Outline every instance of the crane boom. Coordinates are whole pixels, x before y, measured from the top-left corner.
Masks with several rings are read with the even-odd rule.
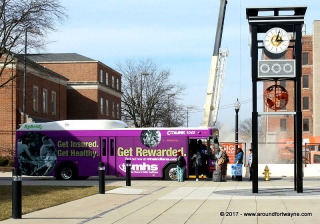
[[[227,49],[223,50],[220,49],[219,52],[219,58],[217,74],[217,80],[215,90],[216,88],[216,94],[214,95],[213,102],[213,109],[214,107],[213,114],[212,123],[214,126],[217,120],[218,112],[219,111],[218,108],[219,108],[222,91],[224,78],[226,69],[227,62],[227,58],[229,53]]]
[[[219,68],[220,49],[223,30],[224,20],[226,8],[227,0],[221,0],[220,4],[220,8],[217,26],[216,33],[214,49],[211,61],[210,69],[210,73],[208,83],[206,98],[204,109],[204,116],[202,124],[203,127],[209,127],[212,121],[212,111],[216,109],[216,115],[219,108],[220,97],[218,97],[218,102],[216,95],[216,89],[222,88],[223,80],[218,81],[219,78],[218,71],[220,71],[221,63]],[[224,78],[224,75],[219,77]],[[225,69],[222,70],[225,72]]]
[[[218,20],[216,31],[215,43],[214,47],[213,56],[218,56],[220,47],[221,47],[221,43],[223,30],[225,14],[227,2],[227,0],[221,0],[220,5],[219,15]]]

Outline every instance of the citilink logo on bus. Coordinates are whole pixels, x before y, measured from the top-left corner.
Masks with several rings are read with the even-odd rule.
[[[167,135],[185,135],[185,131],[167,131]]]

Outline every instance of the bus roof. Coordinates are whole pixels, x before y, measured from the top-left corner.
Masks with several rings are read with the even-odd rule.
[[[203,134],[205,135],[210,134],[208,135],[218,136],[219,132],[217,128],[213,127],[206,128],[202,127],[167,127],[153,127],[133,128],[129,128],[125,122],[118,120],[105,120],[101,119],[99,120],[66,120],[56,121],[41,123],[26,123],[21,126],[17,131],[75,131],[95,131],[111,130],[116,129],[117,131],[126,130],[133,130],[139,132],[148,130],[149,131],[154,130],[161,131],[165,131],[169,135],[180,135],[195,136],[196,139]],[[205,132],[209,130],[211,132]]]
[[[105,120],[99,119],[97,120],[66,120],[56,121],[41,123],[26,123],[22,125],[19,129],[20,130],[101,130],[117,128],[127,128],[128,126],[125,122],[118,120]]]

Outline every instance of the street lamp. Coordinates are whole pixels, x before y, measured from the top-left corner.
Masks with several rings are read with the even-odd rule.
[[[168,94],[168,111],[169,121],[169,125],[168,125],[170,128],[171,124],[171,118],[170,109],[170,105],[169,98],[173,96],[175,96],[175,94]]]
[[[238,113],[240,109],[241,104],[240,103],[238,100],[238,97],[237,100],[234,104],[235,112],[236,112],[235,123],[235,155],[236,153],[236,152],[238,148]]]
[[[26,123],[26,62],[27,46],[27,32],[28,28],[26,28],[25,31],[25,43],[24,60],[24,75],[23,92],[23,123]]]
[[[25,30],[25,38],[24,61],[24,75],[23,92],[23,123],[26,123],[26,84],[26,78],[27,68],[26,64],[27,50],[27,35],[28,31],[32,32],[33,33],[41,34],[37,29],[33,29],[33,27],[26,27]]]
[[[27,47],[27,35],[28,29],[31,29],[31,27],[26,27],[25,30],[25,41],[24,58],[24,78],[23,95],[23,123],[26,123],[26,63]]]
[[[235,159],[236,157],[238,146],[238,113],[240,109],[240,105],[241,105],[237,97],[237,101],[234,103],[235,113],[236,111],[235,122]],[[236,176],[232,176],[232,180],[236,180]]]
[[[145,76],[150,75],[147,73],[141,73],[140,88],[140,92],[141,90],[140,95],[140,127],[143,127],[143,123],[142,119],[143,121],[142,108],[142,102],[143,102],[142,98],[143,86],[142,77]]]

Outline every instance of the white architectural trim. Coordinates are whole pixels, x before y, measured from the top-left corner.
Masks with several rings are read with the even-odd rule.
[[[42,78],[48,80],[57,84],[61,84],[62,85],[67,86],[67,82],[66,77],[63,76],[65,79],[57,77],[53,75],[48,72],[42,71],[33,67],[27,65],[27,69],[26,67],[27,73],[27,77],[31,72],[31,74],[40,78]],[[18,63],[18,64],[16,67],[17,70],[21,70],[22,71],[24,70],[23,63]]]
[[[100,90],[104,92],[117,97],[120,98],[122,97],[122,93],[118,91],[114,90],[109,87],[101,85],[97,82],[69,82],[67,86],[67,89],[75,89],[84,90],[95,89]]]
[[[320,76],[319,77],[320,71],[320,21],[316,20],[315,20],[312,27],[313,29],[313,47],[312,52],[313,70],[311,70],[312,74],[313,80],[309,79],[309,83],[312,83],[313,87],[312,88],[313,108],[313,125],[312,123],[313,131],[313,135],[316,136],[320,135],[320,94],[319,90]]]
[[[258,112],[258,116],[294,116],[296,113],[297,112]]]

